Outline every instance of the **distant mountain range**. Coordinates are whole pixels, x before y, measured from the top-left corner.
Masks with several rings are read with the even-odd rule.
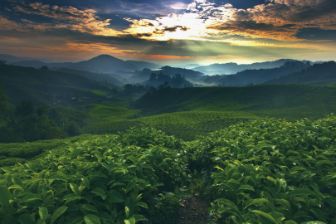
[[[159,69],[153,70],[151,70],[147,68],[140,71],[135,72],[132,78],[138,83],[144,82],[150,78],[151,74],[163,75],[170,76],[181,75],[182,78],[190,82],[197,82],[201,80],[201,79],[206,75],[200,72],[188,69],[183,68],[179,68],[168,66],[164,66]]]
[[[335,72],[335,62],[320,62],[315,64],[311,62],[286,59],[249,64],[238,64],[234,63],[218,64],[197,67],[193,69],[189,69],[166,66],[160,67],[159,65],[149,62],[124,60],[108,55],[100,55],[85,61],[75,62],[51,63],[8,55],[0,55],[0,61],[5,61],[9,64],[19,66],[38,68],[42,68],[63,73],[78,75],[85,78],[113,86],[121,86],[127,84],[136,84],[156,87],[168,83],[169,86],[178,88],[190,86],[242,86],[266,84],[329,84],[336,83]]]
[[[285,64],[278,68],[266,69],[250,70],[246,70],[233,75],[209,76],[204,79],[205,82],[213,85],[226,86],[242,86],[262,84],[266,82],[280,77],[289,75],[292,73],[300,71],[310,66],[310,64],[306,62],[296,61],[286,61]]]
[[[187,81],[183,76],[179,74],[173,75],[167,75],[160,73],[152,73],[147,81],[146,81],[142,84],[145,86],[155,87],[166,86],[173,88],[182,88],[191,87],[193,86],[191,82]]]
[[[297,72],[284,76],[282,76],[276,79],[267,82],[267,84],[316,84],[314,85],[323,84],[335,84],[336,82],[336,62],[332,61],[330,62],[326,62],[319,64],[315,64]]]
[[[247,70],[268,69],[270,69],[280,67],[286,63],[287,62],[293,60],[287,59],[279,59],[281,60],[271,61],[261,62],[249,64],[226,63],[222,64],[218,64],[218,63],[205,66],[201,66],[193,68],[193,70],[201,72],[208,75],[228,75],[235,74],[242,71]]]

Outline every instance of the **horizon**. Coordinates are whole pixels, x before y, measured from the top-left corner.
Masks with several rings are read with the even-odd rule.
[[[237,0],[175,0],[157,1],[139,0],[135,2],[130,0],[122,1],[117,0],[109,1],[105,0],[97,2],[90,0],[83,1],[17,0],[4,0],[0,13],[0,52],[21,57],[27,57],[47,61],[81,61],[102,54],[106,54],[127,60],[139,60],[171,65],[186,64],[197,64],[202,65],[232,62],[243,64],[266,61],[272,61],[285,58],[314,61],[331,61],[336,59],[336,12],[336,2],[332,0],[322,0],[318,1],[310,0],[255,0],[251,1]]]
[[[167,66],[180,68],[191,69],[198,67],[208,66],[212,65],[221,64],[228,64],[233,63],[239,65],[249,65],[257,63],[272,62],[274,62],[282,60],[291,60],[304,61],[313,63],[336,62],[336,60],[315,60],[317,61],[311,60],[301,60],[290,58],[281,58],[273,60],[257,61],[252,62],[248,63],[241,63],[233,61],[222,62],[206,63],[191,63],[185,62],[187,63],[180,62],[179,64],[159,62],[156,61],[146,60],[130,59],[126,58],[118,57],[114,55],[107,54],[103,54],[95,55],[91,57],[82,59],[83,60],[65,61],[53,61],[45,60],[41,58],[32,58],[34,57],[28,58],[22,57],[18,55],[8,54],[4,54],[0,51],[0,56],[4,56],[15,57],[19,59],[18,62],[27,61],[38,61],[46,63],[75,63],[79,62],[88,61],[92,59],[97,58],[101,56],[110,56],[110,57],[119,59],[125,61],[132,61],[132,60],[145,62],[152,63],[162,66],[162,67]],[[6,60],[3,61],[7,62]]]

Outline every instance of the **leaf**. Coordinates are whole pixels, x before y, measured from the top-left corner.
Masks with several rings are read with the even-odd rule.
[[[98,187],[98,188],[93,189],[92,192],[93,193],[98,196],[102,198],[102,200],[105,200],[107,196],[106,195],[105,189],[104,191],[103,189]]]
[[[101,224],[100,218],[95,215],[91,214],[84,216],[84,218],[85,224]]]
[[[10,186],[9,185],[8,190],[18,190],[23,191],[24,190],[20,185],[16,184]]]
[[[69,185],[71,190],[73,191],[71,192],[78,194],[79,192],[77,185],[73,183],[70,183]]]
[[[131,218],[124,220],[124,224],[136,224],[136,221],[134,217],[131,217]]]
[[[302,223],[304,224],[327,224],[325,222],[319,221],[309,221],[307,222]]]
[[[266,219],[270,221],[275,224],[279,224],[274,218],[271,214],[265,212],[260,210],[252,210],[253,213]]]
[[[67,204],[74,201],[81,200],[82,198],[83,197],[73,194],[69,194],[65,196],[64,199],[65,203]]]
[[[68,208],[67,206],[62,206],[60,207],[54,211],[51,217],[51,222],[50,220],[51,224],[52,224],[66,212]]]
[[[130,213],[130,211],[129,207],[125,206],[125,209],[124,207],[126,217],[128,217]]]
[[[48,209],[45,207],[39,207],[39,209],[38,213],[41,220],[46,220],[48,216]]]
[[[250,200],[250,201],[245,208],[247,208],[253,205],[256,206],[260,206],[267,205],[269,202],[270,201],[266,198],[258,198],[254,199]]]

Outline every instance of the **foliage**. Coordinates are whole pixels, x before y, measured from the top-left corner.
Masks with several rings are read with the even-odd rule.
[[[147,214],[158,215],[161,210],[155,206],[157,201],[166,202],[160,198],[168,192],[173,192],[176,186],[183,185],[186,174],[186,166],[185,161],[175,149],[163,144],[142,146],[142,142],[136,141],[124,145],[125,136],[101,136],[83,137],[80,141],[71,143],[64,147],[50,151],[38,159],[22,165],[2,169],[0,181],[0,211],[1,223],[87,223],[134,223],[148,219]],[[163,136],[162,132],[156,132],[160,139],[167,139],[177,142],[173,137]],[[155,134],[153,130],[147,131],[143,129],[139,136],[143,137],[145,133]]]
[[[6,121],[0,128],[0,141],[5,142],[12,142],[29,141],[43,139],[59,138],[61,137],[78,135],[80,131],[79,127],[83,125],[82,121],[74,116],[79,114],[72,111],[68,111],[61,108],[53,108],[43,105],[37,105],[29,101],[23,101],[16,105],[14,109],[9,109],[6,115]]]
[[[216,132],[194,143],[190,150],[193,156],[192,164],[196,164],[198,169],[206,169],[211,172],[212,183],[211,190],[212,205],[210,211],[211,216],[214,223],[302,223],[312,221],[319,221],[323,223],[336,223],[335,211],[336,207],[336,185],[335,176],[336,168],[335,164],[336,158],[336,120],[334,116],[316,121],[303,120],[295,122],[290,122],[278,120],[257,121],[247,124],[232,126],[225,130]]]
[[[43,149],[39,156],[24,163],[2,168],[0,172],[0,224],[14,223],[125,223],[161,223],[166,224],[178,222],[179,207],[184,198],[192,196],[201,197],[210,202],[209,215],[210,223],[273,223],[278,224],[335,223],[336,195],[336,116],[330,116],[316,121],[307,119],[291,122],[285,120],[265,119],[237,124],[189,142],[183,141],[152,128],[132,128],[117,135],[89,135],[68,139],[62,142],[50,141],[30,143],[26,146],[26,150]],[[25,149],[10,154],[11,150],[20,146],[7,144],[2,146],[4,155],[16,156],[20,153],[24,154]],[[27,158],[35,157],[28,153]]]

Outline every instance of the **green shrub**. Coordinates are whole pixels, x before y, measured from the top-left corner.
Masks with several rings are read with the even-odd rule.
[[[145,145],[141,147],[130,143],[124,144],[120,139],[125,140],[125,136],[108,136],[92,137],[85,140],[85,137],[65,147],[51,151],[38,159],[25,164],[3,169],[0,174],[0,198],[0,215],[2,224],[30,223],[133,223],[148,219],[147,214],[154,213],[157,208],[153,203],[158,200],[157,196],[161,193],[174,191],[176,186],[182,186],[186,175],[186,165],[180,154],[176,151],[161,145]],[[171,139],[158,131],[159,139]],[[132,130],[132,134],[137,135],[136,131]]]

